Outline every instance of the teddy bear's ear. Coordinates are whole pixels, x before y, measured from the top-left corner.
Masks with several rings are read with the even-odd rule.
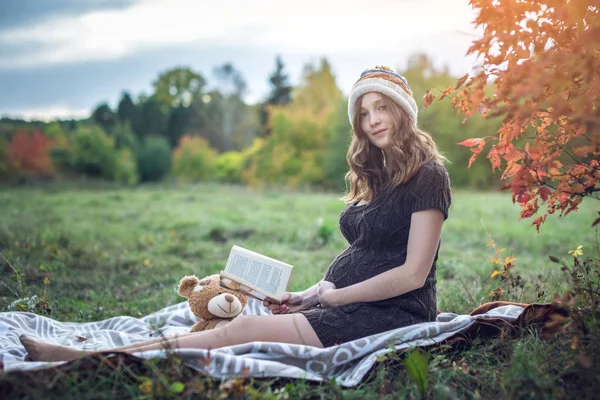
[[[179,284],[178,293],[180,296],[188,298],[191,294],[194,288],[199,282],[198,278],[194,276],[186,276],[181,279],[181,280]]]
[[[211,277],[207,277],[197,282],[197,283],[202,286],[206,286],[210,284],[212,280]]]

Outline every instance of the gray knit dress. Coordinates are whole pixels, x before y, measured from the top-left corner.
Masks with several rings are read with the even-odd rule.
[[[403,265],[407,256],[408,239],[412,213],[431,208],[439,208],[443,213],[446,220],[451,202],[450,184],[447,171],[444,166],[431,162],[423,165],[409,181],[396,187],[391,193],[374,198],[368,205],[347,204],[340,217],[340,230],[350,245],[334,259],[326,272],[324,279],[335,284],[338,289],[358,283],[393,268]],[[437,312],[436,301],[436,264],[439,248],[439,242],[432,267],[423,287],[396,297],[374,302],[361,302],[333,308],[313,308],[301,311],[306,317],[324,346],[328,347],[389,330],[417,323],[434,320]]]

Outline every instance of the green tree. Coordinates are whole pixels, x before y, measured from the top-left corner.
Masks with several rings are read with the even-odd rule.
[[[280,56],[277,56],[276,61],[276,70],[269,76],[269,81],[272,87],[266,103],[273,105],[285,105],[291,102],[292,85],[291,87],[288,83],[288,75],[283,73],[284,65]]]
[[[121,99],[118,104],[117,109],[117,114],[118,118],[121,123],[128,123],[133,131],[141,137],[142,133],[137,131],[140,129],[140,113],[138,108],[133,101],[131,97],[128,92],[123,92]]]
[[[44,126],[44,132],[46,136],[52,139],[58,139],[65,138],[68,136],[63,127],[59,122],[54,121],[54,122],[49,123],[45,128]]]
[[[297,186],[308,185],[331,186],[326,171],[326,160],[334,129],[336,117],[334,112],[343,99],[329,64],[326,60],[322,59],[318,69],[308,64],[305,68],[302,81],[294,93],[292,103],[282,106],[273,105],[269,107],[268,122],[271,132],[258,149],[249,158],[242,174],[243,181],[250,184],[275,183]]]
[[[169,143],[172,148],[176,147],[180,139],[184,134],[188,124],[191,112],[190,107],[185,107],[182,105],[170,109],[167,123],[166,134]]]
[[[302,79],[293,94],[293,105],[296,107],[309,110],[315,113],[330,112],[336,107],[342,95],[341,91],[338,87],[329,62],[323,57],[318,67],[308,64],[304,67]]]
[[[113,136],[115,140],[115,146],[117,149],[126,148],[130,150],[135,153],[137,149],[138,145],[138,141],[131,128],[129,122],[118,122],[114,129]]]
[[[217,89],[221,95],[215,99],[217,105],[220,112],[221,121],[220,132],[222,136],[223,151],[235,150],[235,142],[234,135],[236,125],[243,119],[245,104],[243,100],[243,96],[246,90],[246,83],[241,74],[231,63],[226,63],[221,66],[214,69],[214,74],[218,80]]]
[[[191,103],[193,98],[199,93],[201,93],[206,83],[204,78],[199,74],[186,67],[179,67],[161,73],[157,79],[153,84],[155,90],[153,96],[164,109],[183,106],[188,107]]]
[[[109,107],[107,103],[102,103],[93,111],[92,116],[92,120],[106,132],[111,133],[117,121],[117,117],[113,110]]]
[[[159,136],[164,136],[165,134],[167,123],[167,116],[160,105],[160,104],[153,96],[148,98],[144,99],[140,107],[140,129],[136,133],[141,140],[144,137],[152,135]]]
[[[107,135],[99,126],[77,128],[71,135],[68,141],[59,141],[53,150],[51,155],[55,165],[65,172],[72,172],[116,181],[127,184],[134,184],[138,182],[137,165],[131,151],[127,148],[116,149],[115,144],[115,137]]]
[[[78,129],[78,121],[76,120],[69,120],[65,122],[65,127],[63,128],[70,132],[72,132]]]
[[[269,116],[269,123],[272,128],[272,133],[249,159],[242,177],[246,183],[253,185],[262,183],[273,184],[283,184],[292,186],[313,185],[326,186],[326,180],[324,170],[326,147],[330,140],[331,112],[316,114],[307,109],[300,109],[289,107],[274,107]]]
[[[195,135],[200,136],[207,140],[210,147],[220,151],[224,151],[225,147],[224,139],[221,133],[221,112],[222,94],[215,90],[195,97],[189,109],[187,125],[185,131],[191,135]]]
[[[265,103],[262,104],[260,111],[260,119],[263,135],[265,136],[271,133],[267,123],[268,119],[268,106],[276,105],[280,106],[289,104],[291,101],[292,86],[288,85],[288,75],[283,73],[284,66],[283,62],[279,54],[276,58],[276,69],[269,77],[269,81],[271,85],[271,91]]]
[[[146,137],[139,147],[137,152],[138,166],[138,170],[141,181],[159,181],[168,173],[171,167],[171,148],[165,137],[157,137],[149,136],[151,137]]]

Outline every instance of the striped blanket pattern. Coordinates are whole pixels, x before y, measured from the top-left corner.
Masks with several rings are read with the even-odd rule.
[[[440,313],[435,322],[422,323],[382,333],[332,347],[321,349],[308,346],[268,342],[255,342],[212,350],[187,349],[170,350],[182,357],[188,366],[217,378],[226,378],[235,376],[300,378],[317,381],[335,379],[341,385],[349,387],[359,384],[375,363],[378,357],[387,353],[415,347],[438,344],[472,329],[474,325],[494,321],[512,326],[524,310],[524,305],[508,304],[495,306],[483,313],[459,315],[451,313]],[[23,361],[26,353],[18,338],[22,333],[51,343],[89,350],[102,350],[130,344],[167,335],[189,332],[190,327],[198,321],[189,308],[186,301],[158,311],[142,318],[119,316],[97,322],[79,323],[65,323],[31,313],[15,312],[0,313],[0,358],[5,371],[42,369],[62,364]],[[243,314],[250,315],[269,315],[258,301],[251,299]],[[134,354],[143,358],[167,357],[166,349]]]

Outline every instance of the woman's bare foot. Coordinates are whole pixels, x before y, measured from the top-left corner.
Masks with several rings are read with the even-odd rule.
[[[92,354],[95,352],[78,350],[66,347],[51,344],[40,341],[22,334],[19,339],[27,351],[28,355],[27,359],[34,361],[70,361],[86,355]]]

